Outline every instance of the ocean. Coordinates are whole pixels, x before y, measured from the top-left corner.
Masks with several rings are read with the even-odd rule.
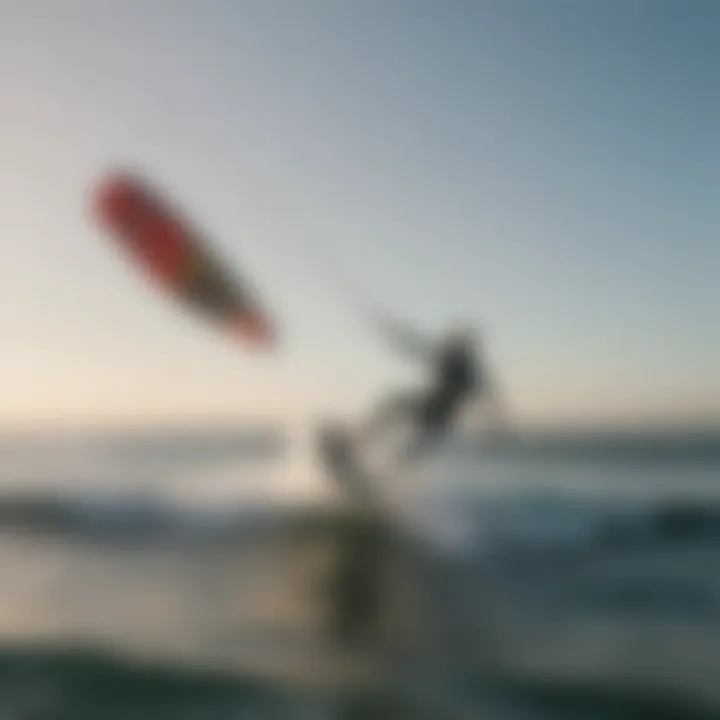
[[[504,445],[466,445],[444,450],[413,473],[406,473],[387,494],[400,541],[391,547],[381,640],[349,651],[328,641],[328,568],[333,567],[344,509],[320,476],[313,492],[301,493],[286,480],[293,452],[274,440],[215,430],[195,433],[11,436],[0,439],[0,719],[169,718],[448,718],[551,719],[720,718],[720,435],[538,435]]]

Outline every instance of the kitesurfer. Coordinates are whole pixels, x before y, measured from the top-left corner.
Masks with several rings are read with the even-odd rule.
[[[365,439],[373,440],[386,431],[394,422],[408,420],[416,432],[406,452],[406,457],[411,457],[425,450],[435,440],[443,435],[451,428],[461,412],[471,400],[478,399],[491,406],[497,417],[498,406],[495,393],[486,369],[481,361],[482,348],[478,333],[463,325],[458,324],[439,342],[434,342],[398,323],[381,318],[381,326],[390,343],[405,353],[419,359],[431,367],[433,376],[429,385],[424,391],[395,395],[383,401],[373,414],[365,429]]]

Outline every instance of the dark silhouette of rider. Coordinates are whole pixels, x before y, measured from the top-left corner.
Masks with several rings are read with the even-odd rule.
[[[481,352],[480,343],[475,333],[462,327],[455,329],[439,342],[431,342],[405,327],[387,319],[375,317],[377,323],[393,346],[431,367],[431,379],[426,388],[416,393],[395,395],[384,401],[361,431],[365,439],[370,441],[389,430],[394,423],[410,422],[412,436],[411,442],[400,454],[400,461],[413,459],[452,427],[467,404],[474,399],[491,400],[496,411],[494,385],[490,381],[487,369],[480,360]],[[337,435],[332,432],[323,436],[326,457],[332,458],[333,476],[350,498],[367,511],[358,515],[357,522],[344,525],[338,537],[340,557],[328,587],[330,594],[330,629],[332,638],[342,646],[355,648],[375,637],[389,590],[385,578],[389,576],[387,563],[392,561],[392,536],[387,533],[386,519],[376,513],[376,504],[365,481],[361,465],[336,460],[347,457],[346,435],[342,432]],[[353,482],[359,473],[360,483]],[[368,502],[367,489],[371,494]]]
[[[425,390],[414,393],[396,395],[383,402],[374,414],[366,427],[366,439],[374,439],[389,429],[394,422],[409,421],[414,427],[414,438],[408,451],[412,455],[427,448],[430,443],[446,434],[469,402],[478,398],[492,403],[494,413],[498,410],[496,395],[488,373],[481,360],[481,347],[478,335],[468,328],[459,325],[439,342],[431,342],[405,326],[382,318],[381,328],[392,345],[430,366],[432,370],[431,381]]]

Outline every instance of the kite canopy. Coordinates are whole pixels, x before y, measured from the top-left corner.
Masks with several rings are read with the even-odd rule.
[[[170,203],[165,200],[143,179],[132,173],[116,172],[101,179],[92,194],[92,213],[102,228],[109,233],[138,266],[156,284],[162,287],[185,306],[253,346],[268,346],[274,344],[274,333],[269,320],[247,285],[231,275],[226,265],[213,255],[205,240]]]

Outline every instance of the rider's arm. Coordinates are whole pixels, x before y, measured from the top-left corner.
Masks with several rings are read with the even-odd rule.
[[[435,353],[435,347],[433,342],[418,332],[404,324],[380,314],[374,312],[373,319],[383,335],[394,348],[406,355],[425,361],[432,360]]]

